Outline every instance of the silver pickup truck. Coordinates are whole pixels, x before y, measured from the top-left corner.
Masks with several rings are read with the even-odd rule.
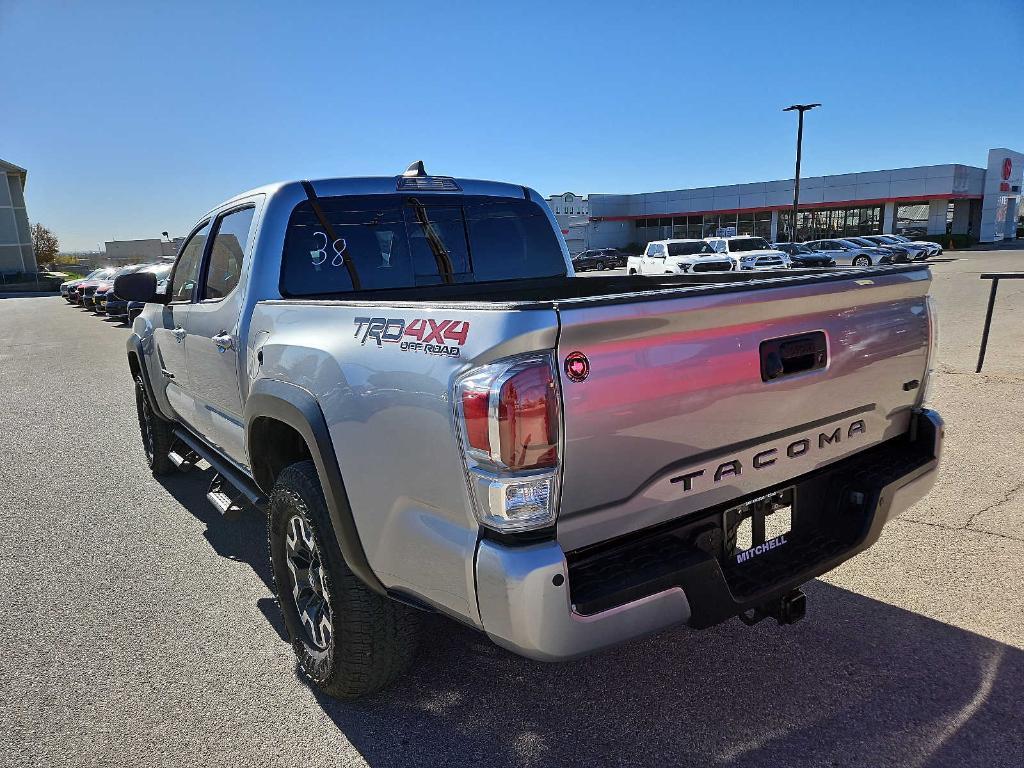
[[[934,323],[927,266],[576,278],[555,221],[538,192],[523,186],[429,175],[417,163],[400,176],[279,183],[239,195],[204,215],[180,248],[167,291],[158,294],[152,273],[119,277],[117,295],[148,303],[133,325],[127,349],[146,456],[154,474],[176,471],[205,460],[214,470],[208,499],[226,516],[247,504],[268,510],[271,562],[280,606],[302,669],[323,691],[356,697],[388,685],[412,660],[422,611],[440,613],[482,631],[504,648],[541,661],[569,659],[679,623],[702,629],[736,616],[749,623],[770,617],[785,625],[805,615],[801,585],[872,545],[886,522],[926,494],[935,479],[943,433],[940,417],[923,406],[933,354]]]

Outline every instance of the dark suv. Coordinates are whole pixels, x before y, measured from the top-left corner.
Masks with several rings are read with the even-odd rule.
[[[624,268],[627,262],[628,254],[614,249],[594,249],[582,252],[572,257],[573,268],[577,271],[598,270]]]

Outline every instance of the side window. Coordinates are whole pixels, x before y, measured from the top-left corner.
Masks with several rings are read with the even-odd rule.
[[[183,247],[174,269],[169,294],[171,303],[180,303],[191,302],[196,290],[199,278],[199,271],[204,250],[211,226],[211,222],[206,222],[201,228],[193,234]]]
[[[239,281],[244,255],[248,249],[251,226],[255,209],[251,207],[234,211],[220,218],[212,243],[202,298],[216,300],[224,298],[235,288]]]

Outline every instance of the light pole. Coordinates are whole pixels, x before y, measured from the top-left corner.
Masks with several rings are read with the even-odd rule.
[[[798,130],[796,154],[795,183],[792,213],[790,237],[791,242],[796,242],[796,227],[799,195],[801,162],[802,150],[802,140],[804,117],[805,112],[820,106],[820,103],[812,103],[810,104],[795,104],[783,109],[783,111],[798,111]]]

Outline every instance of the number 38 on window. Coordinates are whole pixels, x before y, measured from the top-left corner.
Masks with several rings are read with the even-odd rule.
[[[347,244],[344,238],[338,238],[332,244],[329,240],[328,236],[322,231],[316,231],[314,234],[315,245],[319,242],[318,238],[323,237],[323,244],[316,249],[310,251],[312,263],[316,268],[322,265],[328,260],[330,255],[327,250],[329,244],[334,252],[330,262],[331,266],[338,267],[344,263]]]

